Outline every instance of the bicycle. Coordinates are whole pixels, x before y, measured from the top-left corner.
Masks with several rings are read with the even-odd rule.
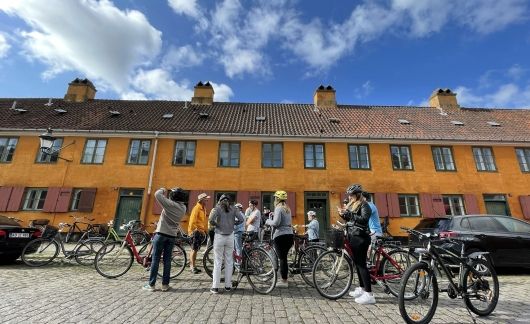
[[[147,244],[151,241],[151,235],[146,229],[144,225],[139,222],[141,221],[136,220],[133,228],[131,234],[133,241],[136,246]],[[121,238],[117,232],[114,228],[114,221],[110,220],[107,224],[102,224],[96,225],[100,227],[100,232],[106,233],[105,241],[109,241],[112,240],[117,241],[121,241]],[[156,227],[156,222],[154,222],[149,225]]]
[[[135,260],[139,264],[148,270],[151,265],[152,244],[143,245],[139,251],[133,239],[133,229],[138,221],[131,221],[120,228],[127,230],[126,236],[123,242],[119,241],[107,241],[102,248],[97,252],[94,263],[97,272],[104,277],[112,279],[119,277],[127,273]],[[175,278],[183,272],[187,262],[186,254],[181,245],[176,243],[173,250],[171,264],[172,262],[170,278]],[[159,270],[158,276],[162,277],[162,272]],[[163,259],[159,262],[163,264]]]
[[[320,255],[315,262],[313,269],[313,278],[314,286],[323,297],[333,300],[339,299],[349,291],[353,281],[355,281],[353,272],[354,266],[352,249],[347,238],[347,229],[353,224],[347,224],[340,229],[333,228],[330,232],[330,247],[328,251]],[[385,293],[398,297],[400,280],[407,267],[409,267],[415,261],[415,257],[407,251],[400,249],[395,249],[389,252],[385,251],[385,242],[391,239],[382,237],[377,240],[375,252],[375,263],[368,266],[369,274],[372,282],[382,287]]]
[[[65,223],[60,223],[58,228],[50,225],[47,225],[41,237],[31,241],[24,247],[21,257],[23,262],[27,265],[34,267],[43,266],[53,261],[61,251],[66,259],[75,258],[76,262],[82,265],[89,265],[93,264],[93,257],[95,254],[95,249],[104,243],[102,237],[89,237],[89,231],[85,230],[76,244],[72,249],[67,251],[65,248],[65,243],[61,234],[62,229],[66,227],[71,227],[72,225]]]
[[[267,251],[256,245],[257,234],[244,232],[243,235],[243,244],[242,255],[237,255],[235,247],[233,251],[234,265],[233,271],[238,273],[237,278],[233,283],[233,289],[237,288],[243,277],[246,277],[255,292],[262,294],[267,294],[271,292],[276,285],[277,279],[277,271],[275,270],[272,258]],[[203,265],[206,273],[213,279],[213,246],[208,247],[203,256]],[[223,273],[224,264],[221,270]]]
[[[97,233],[99,232],[98,227],[100,225],[95,225],[89,222],[93,222],[96,219],[91,219],[85,216],[80,217],[72,216],[74,215],[69,215],[70,218],[73,218],[73,223],[70,225],[65,237],[64,240],[65,243],[70,243],[71,241],[76,241],[80,240],[83,233],[89,233],[87,237],[89,238],[98,237],[102,237]],[[84,230],[80,228],[79,224],[87,225]],[[73,237],[79,234],[81,235],[79,239],[74,240]],[[82,222],[83,219],[87,220],[88,222]]]
[[[462,298],[471,317],[475,323],[470,311],[480,316],[487,316],[495,309],[499,296],[499,285],[497,275],[492,265],[488,260],[488,252],[475,252],[465,256],[465,247],[466,239],[446,238],[438,242],[446,242],[461,245],[460,256],[441,245],[433,244],[439,235],[429,233],[425,234],[409,228],[402,227],[402,229],[413,235],[428,239],[427,248],[415,250],[420,254],[420,261],[409,268],[403,275],[398,300],[401,317],[408,323],[429,323],[434,316],[437,306],[439,292],[446,292],[451,299]],[[437,278],[440,274],[440,269],[448,279],[448,288],[439,290]],[[458,265],[458,272],[452,271],[450,265]],[[419,304],[426,303],[425,307]],[[458,274],[458,280],[454,280]],[[474,303],[478,300],[478,305]]]

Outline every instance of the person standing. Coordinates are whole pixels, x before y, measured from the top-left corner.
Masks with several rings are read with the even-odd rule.
[[[287,200],[287,193],[284,191],[276,191],[274,194],[274,201],[275,209],[273,218],[266,221],[266,225],[273,227],[273,238],[274,246],[278,254],[280,265],[281,280],[278,281],[277,286],[280,287],[288,287],[288,262],[287,258],[288,252],[294,243],[294,237],[292,227],[292,218],[291,211],[286,202]]]
[[[246,223],[242,222],[239,224],[234,225],[234,241],[236,253],[240,258],[242,255],[242,250],[243,246],[242,237],[243,233],[245,230],[245,224]],[[242,204],[238,203],[233,206],[237,208],[237,212],[240,213],[244,219],[243,208]]]
[[[311,242],[319,242],[319,223],[317,219],[316,218],[316,212],[311,210],[307,213],[309,223],[306,225],[301,225],[306,228],[306,233],[308,236],[308,241]]]
[[[369,227],[371,240],[372,244],[378,239],[376,238],[383,236],[383,233],[379,217],[378,210],[375,204],[370,201],[368,201],[369,195],[368,193],[364,192],[363,191],[363,196],[366,201],[366,203],[370,206],[371,212],[371,216],[370,216],[368,225]]]
[[[264,241],[270,240],[270,235],[271,235],[269,226],[266,225],[266,222],[270,217],[271,219],[270,215],[273,214],[268,207],[264,206],[263,211],[261,215],[262,220],[261,222],[260,241]]]
[[[211,212],[209,216],[209,222],[215,230],[215,236],[213,244],[214,258],[213,280],[210,292],[215,294],[219,293],[219,288],[220,284],[222,263],[224,257],[225,273],[225,291],[230,291],[232,287],[233,258],[234,240],[234,225],[244,222],[243,216],[237,211],[235,207],[230,206],[229,195],[222,194],[220,197],[216,206]]]
[[[258,201],[254,199],[253,199],[249,201],[249,206],[246,211],[245,213],[246,219],[246,224],[247,226],[246,231],[249,233],[256,233],[253,235],[255,235],[260,238],[260,229],[262,220],[261,218],[261,214],[260,210],[256,207],[258,206]]]
[[[202,193],[197,196],[198,200],[195,206],[194,206],[190,215],[188,227],[188,234],[191,238],[190,264],[190,268],[193,274],[197,274],[202,271],[196,267],[196,260],[197,254],[206,236],[206,209],[205,207],[207,202],[210,197],[206,193]]]
[[[157,277],[160,260],[163,256],[163,267],[162,286],[161,290],[165,291],[169,290],[169,285],[172,256],[176,238],[178,234],[179,225],[186,212],[186,206],[183,204],[186,199],[186,192],[181,188],[177,187],[169,190],[168,198],[166,198],[167,189],[161,188],[155,192],[155,198],[163,209],[155,231],[152,243],[152,259],[148,284],[144,285],[143,289],[149,291],[154,291]]]

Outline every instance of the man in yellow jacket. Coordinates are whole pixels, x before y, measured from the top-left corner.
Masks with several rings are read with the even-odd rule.
[[[202,271],[195,266],[197,253],[200,248],[202,243],[206,237],[206,210],[205,208],[207,200],[211,198],[205,193],[201,193],[198,197],[197,203],[192,210],[190,215],[188,227],[188,234],[191,238],[191,242],[192,248],[190,252],[190,264],[191,270],[194,274],[198,274]]]

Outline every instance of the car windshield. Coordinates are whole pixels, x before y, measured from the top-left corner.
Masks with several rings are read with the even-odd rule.
[[[414,228],[417,230],[433,230],[436,232],[444,231],[448,230],[451,222],[451,219],[447,218],[434,218],[432,219],[425,219],[421,220],[419,224]]]

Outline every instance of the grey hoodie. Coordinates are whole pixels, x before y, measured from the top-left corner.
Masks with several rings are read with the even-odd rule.
[[[159,188],[155,193],[155,198],[158,202],[163,208],[157,227],[155,232],[175,237],[177,236],[179,224],[186,212],[186,207],[183,203],[179,202],[175,202],[167,198],[164,194],[166,190],[163,188]]]
[[[232,234],[234,231],[234,225],[240,224],[245,221],[242,213],[233,206],[229,206],[228,213],[218,204],[211,212],[209,216],[209,223],[215,226],[215,233],[226,235]]]

